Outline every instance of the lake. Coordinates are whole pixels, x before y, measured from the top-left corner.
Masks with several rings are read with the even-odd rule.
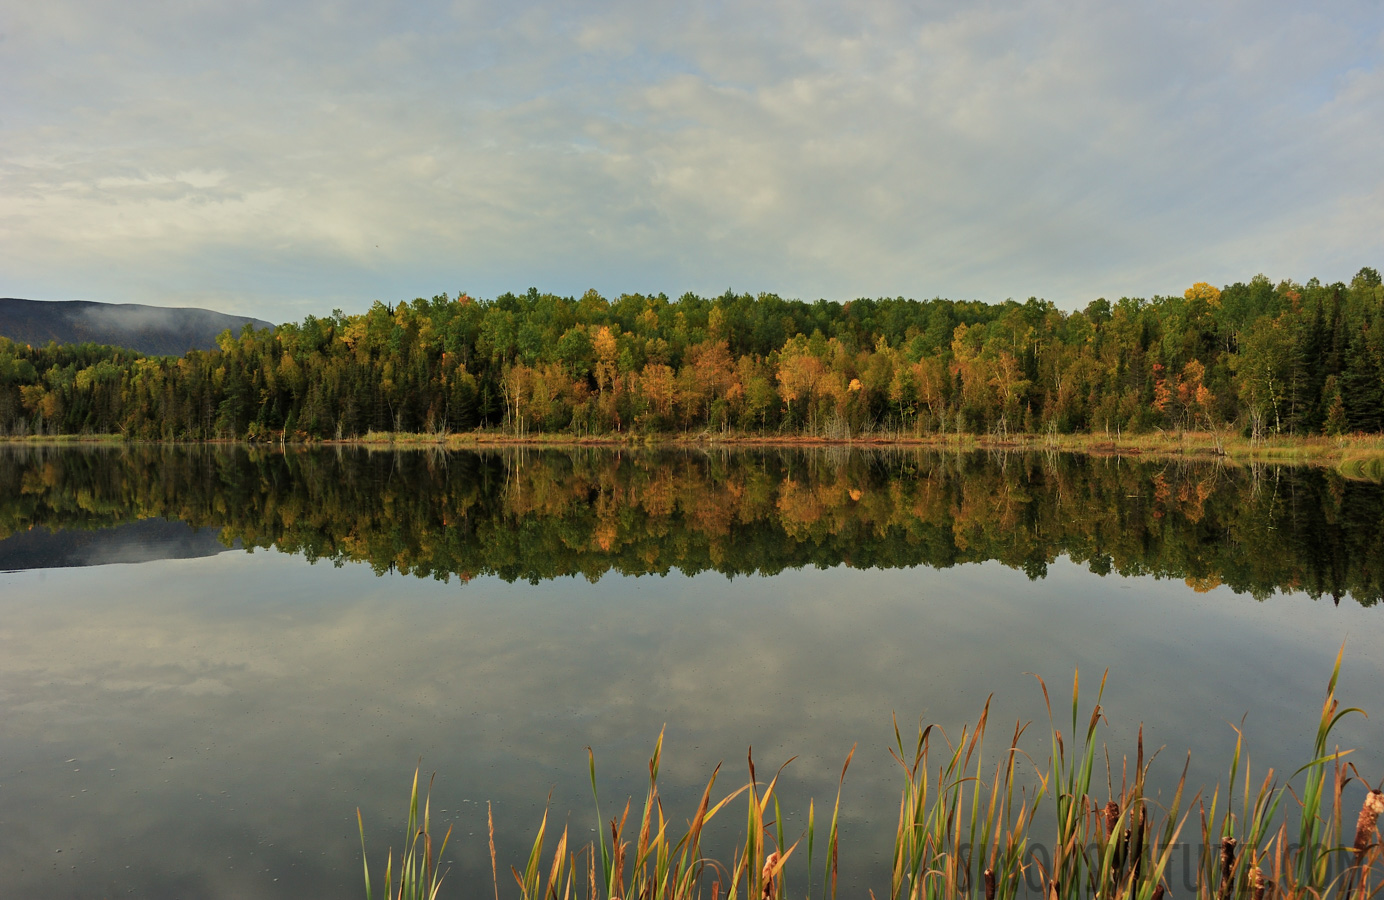
[[[762,778],[783,763],[783,813],[791,839],[805,824],[808,797],[830,810],[844,758],[857,747],[842,793],[841,896],[886,893],[901,770],[889,755],[896,715],[906,742],[923,717],[954,735],[990,702],[1000,744],[1017,719],[1047,728],[1039,675],[1061,708],[1079,669],[1085,710],[1106,671],[1104,735],[1116,772],[1142,725],[1160,787],[1170,788],[1191,751],[1190,783],[1224,783],[1240,722],[1254,766],[1290,773],[1306,760],[1335,653],[1346,644],[1340,698],[1372,715],[1347,717],[1335,734],[1367,780],[1383,778],[1384,486],[1314,469],[1158,462],[1073,455],[844,450],[377,452],[359,449],[138,446],[96,449],[0,446],[0,881],[14,897],[361,897],[359,807],[375,863],[400,842],[412,771],[435,772],[433,816],[455,826],[443,896],[492,897],[485,813],[493,809],[503,892],[514,893],[507,866],[522,865],[544,809],[583,843],[596,827],[585,748],[593,749],[606,816],[645,791],[648,755],[666,727],[660,784],[670,818],[688,819],[715,764],[725,761],[718,787],[744,784],[750,747]]]

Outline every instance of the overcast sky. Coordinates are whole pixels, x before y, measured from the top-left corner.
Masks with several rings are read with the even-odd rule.
[[[892,295],[1000,300],[1038,295],[1071,309],[1093,298],[1180,292],[1196,280],[1224,284],[1263,272],[1274,278],[1347,280],[1362,266],[1384,267],[1384,8],[1379,2],[1311,2],[667,3],[635,2],[85,2],[0,0],[0,296],[204,306],[281,321],[461,289],[482,298],[531,286],[559,293],[768,291],[805,299]]]

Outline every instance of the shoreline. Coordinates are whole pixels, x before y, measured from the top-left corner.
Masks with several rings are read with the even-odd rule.
[[[489,431],[453,433],[410,433],[372,432],[353,438],[292,441],[247,442],[242,440],[168,441],[128,441],[121,435],[0,436],[0,445],[115,445],[128,443],[275,446],[346,446],[399,449],[481,449],[511,447],[553,448],[586,447],[618,449],[695,448],[799,449],[804,448],[926,449],[955,452],[990,451],[1081,453],[1089,456],[1140,457],[1235,463],[1275,463],[1335,468],[1344,475],[1384,481],[1384,435],[1313,436],[1309,437],[1280,436],[1255,442],[1243,437],[1210,432],[1060,435],[1020,434],[1003,436],[962,434],[903,435],[872,433],[850,438],[722,433],[630,433],[595,435],[551,434],[519,435]]]

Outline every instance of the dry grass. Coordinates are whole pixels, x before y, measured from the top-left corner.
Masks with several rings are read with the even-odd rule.
[[[42,435],[32,434],[23,436],[11,435],[0,435],[0,443],[43,444],[116,444],[125,442],[125,438],[119,434],[64,434]]]
[[[371,431],[362,436],[335,440],[309,441],[313,443],[402,449],[413,448],[464,449],[506,446],[561,447],[580,446],[685,446],[808,447],[825,446],[932,448],[953,451],[998,450],[1036,450],[1111,455],[1220,459],[1232,462],[1271,462],[1332,467],[1347,477],[1384,481],[1384,435],[1303,436],[1279,435],[1255,441],[1230,432],[1192,431],[1129,433],[974,435],[957,433],[917,435],[888,432],[866,432],[851,438],[719,432],[590,434],[554,433],[515,434],[496,430],[478,430],[467,432],[405,432]],[[0,443],[125,443],[120,435],[0,436]],[[210,441],[206,443],[233,443],[237,441]]]
[[[962,434],[913,435],[873,432],[846,439],[805,436],[739,434],[732,432],[579,435],[564,433],[516,435],[493,430],[456,433],[369,432],[362,437],[323,442],[396,448],[427,447],[454,449],[516,445],[542,447],[594,446],[700,446],[807,447],[826,446],[931,448],[952,451],[1005,450],[1051,451],[1111,455],[1214,459],[1232,463],[1266,462],[1331,467],[1349,477],[1384,480],[1384,435],[1302,436],[1280,435],[1255,441],[1234,433],[1211,431],[1159,431],[1143,433],[1039,434],[1012,434],[1001,436]]]
[[[566,433],[516,435],[504,432],[479,430],[468,432],[436,432],[426,433],[370,431],[360,437],[321,441],[326,444],[404,448],[417,447],[448,449],[462,449],[498,446],[553,446],[557,447],[595,445],[624,446],[651,443],[650,436],[629,434],[609,435],[577,435]]]

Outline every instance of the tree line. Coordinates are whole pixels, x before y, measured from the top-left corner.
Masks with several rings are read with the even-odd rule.
[[[714,571],[731,576],[806,567],[943,567],[993,560],[1039,579],[1063,555],[1095,572],[1182,579],[1201,592],[1223,584],[1262,599],[1282,590],[1376,605],[1384,593],[1384,486],[1306,467],[1232,468],[1207,464],[1172,465],[1073,454],[936,453],[912,450],[617,453],[580,448],[567,452],[373,452],[353,448],[139,445],[123,450],[72,450],[20,444],[0,449],[0,539],[31,528],[84,529],[155,517],[220,528],[223,542],[299,554],[312,561],[363,562],[381,574],[394,571],[442,580],[494,575],[510,581]]]
[[[611,301],[591,290],[578,299],[531,291],[484,300],[444,295],[264,328],[222,334],[215,349],[162,358],[93,344],[27,346],[0,337],[0,430],[7,434],[106,433],[160,440],[351,438],[373,431],[454,432],[483,428],[513,432],[578,434],[731,432],[832,437],[884,434],[1146,431],[1156,429],[1237,429],[1248,435],[1384,432],[1384,285],[1377,270],[1364,268],[1347,284],[1272,282],[1263,275],[1221,288],[1198,282],[1180,295],[1095,301],[1071,313],[1036,298],[1001,303],[893,298],[813,303],[729,292],[717,297],[627,294]]]

